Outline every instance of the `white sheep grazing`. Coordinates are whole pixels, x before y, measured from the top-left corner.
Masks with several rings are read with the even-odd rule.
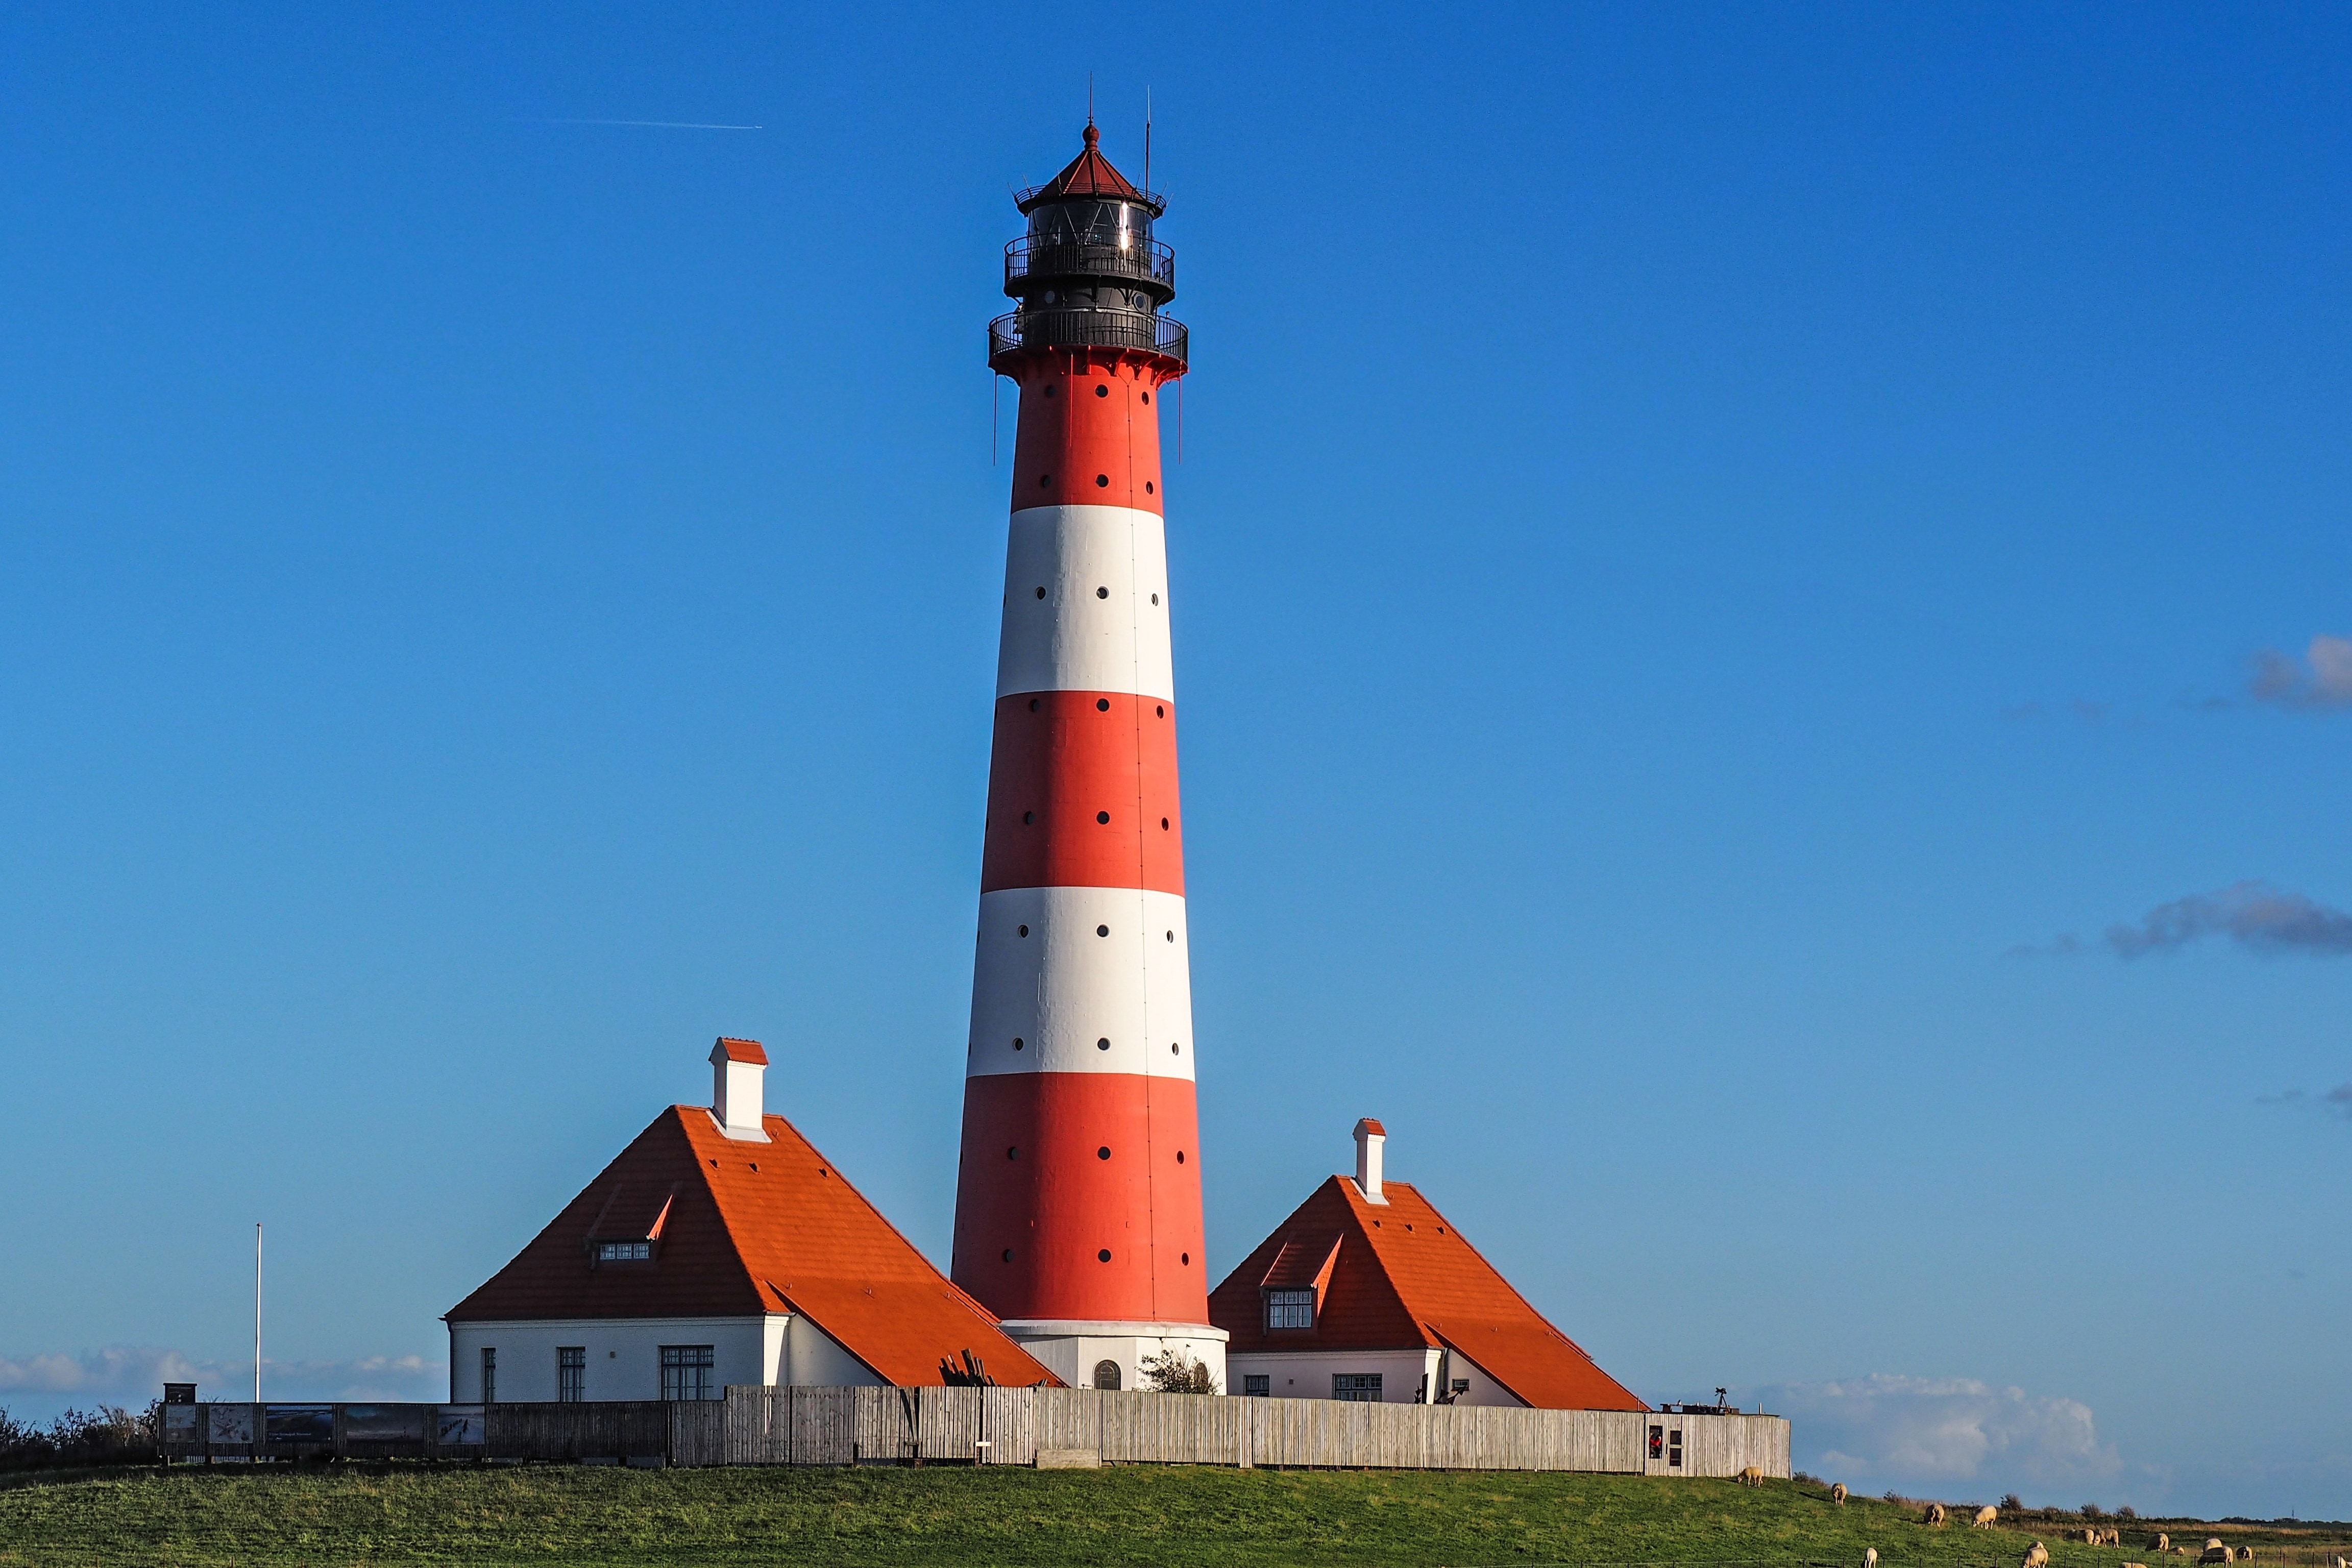
[[[2021,1568],[2047,1568],[2050,1559],[2046,1545],[2036,1540],[2022,1555]]]
[[[1847,1489],[1843,1482],[1832,1484],[1830,1494],[1831,1500],[1836,1506],[1843,1507],[1849,1495]]]
[[[1998,1517],[1998,1509],[1991,1505],[1984,1505],[1976,1510],[1971,1522],[1971,1529],[1992,1529]]]
[[[1874,1547],[1866,1549],[1864,1556],[1863,1568],[1877,1568],[1878,1561],[1877,1550]]]

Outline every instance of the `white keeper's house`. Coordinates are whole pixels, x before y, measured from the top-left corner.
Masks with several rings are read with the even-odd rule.
[[[1440,1403],[1564,1409],[1646,1410],[1647,1406],[1543,1316],[1413,1186],[1383,1180],[1384,1129],[1367,1118],[1355,1124],[1356,1174],[1329,1177],[1226,1279],[1211,1296],[1211,1321],[1230,1334],[1226,1357],[1229,1394],[1381,1403]]]
[[[936,1269],[786,1119],[763,1112],[764,1051],[756,1041],[720,1038],[712,1049],[713,1104],[666,1109],[513,1259],[446,1315],[450,1337],[452,1402],[718,1399],[727,1384],[919,1385],[970,1381],[975,1370],[1006,1386],[1060,1382],[999,1330],[992,1316]]]

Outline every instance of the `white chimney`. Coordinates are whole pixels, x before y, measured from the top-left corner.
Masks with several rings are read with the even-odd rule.
[[[768,1059],[760,1043],[751,1040],[719,1037],[709,1058],[714,1068],[712,1117],[727,1138],[740,1141],[769,1142],[763,1129],[763,1077]]]
[[[1382,1191],[1382,1151],[1385,1140],[1384,1130],[1379,1121],[1364,1118],[1356,1122],[1353,1132],[1357,1151],[1355,1182],[1360,1191],[1369,1203],[1386,1205]]]

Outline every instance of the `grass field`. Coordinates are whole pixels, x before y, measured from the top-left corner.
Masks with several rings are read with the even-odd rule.
[[[1836,1509],[1818,1488],[1560,1474],[1246,1471],[1170,1467],[1050,1472],[940,1468],[627,1470],[551,1466],[490,1469],[391,1467],[274,1475],[130,1471],[68,1479],[21,1478],[0,1489],[0,1563],[75,1568],[84,1564],[217,1565],[490,1564],[899,1565],[903,1564],[1428,1565],[1667,1563],[1859,1565],[1864,1548],[1876,1547],[1883,1568],[2014,1568],[2030,1539],[2048,1542],[2054,1568],[2105,1568],[2144,1560],[2148,1521],[2129,1528],[2122,1552],[2060,1542],[2057,1524],[1991,1532],[1921,1527],[1909,1510],[1860,1499]],[[2341,1550],[2342,1534],[2231,1529],[2228,1540],[2265,1544],[2258,1562],[2285,1568]]]

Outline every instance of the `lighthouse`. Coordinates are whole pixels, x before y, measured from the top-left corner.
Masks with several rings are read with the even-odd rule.
[[[1073,1386],[1135,1388],[1155,1357],[1204,1363],[1222,1387],[1226,1333],[1209,1323],[1201,1181],[1160,436],[1163,393],[1188,367],[1187,331],[1161,310],[1175,295],[1173,252],[1152,236],[1165,201],[1129,182],[1103,155],[1090,121],[1080,154],[1048,183],[1016,196],[1027,230],[1005,247],[1004,289],[1017,307],[989,325],[990,367],[1016,384],[1018,408],[952,1259],[952,1279],[1001,1320],[1004,1331]]]

